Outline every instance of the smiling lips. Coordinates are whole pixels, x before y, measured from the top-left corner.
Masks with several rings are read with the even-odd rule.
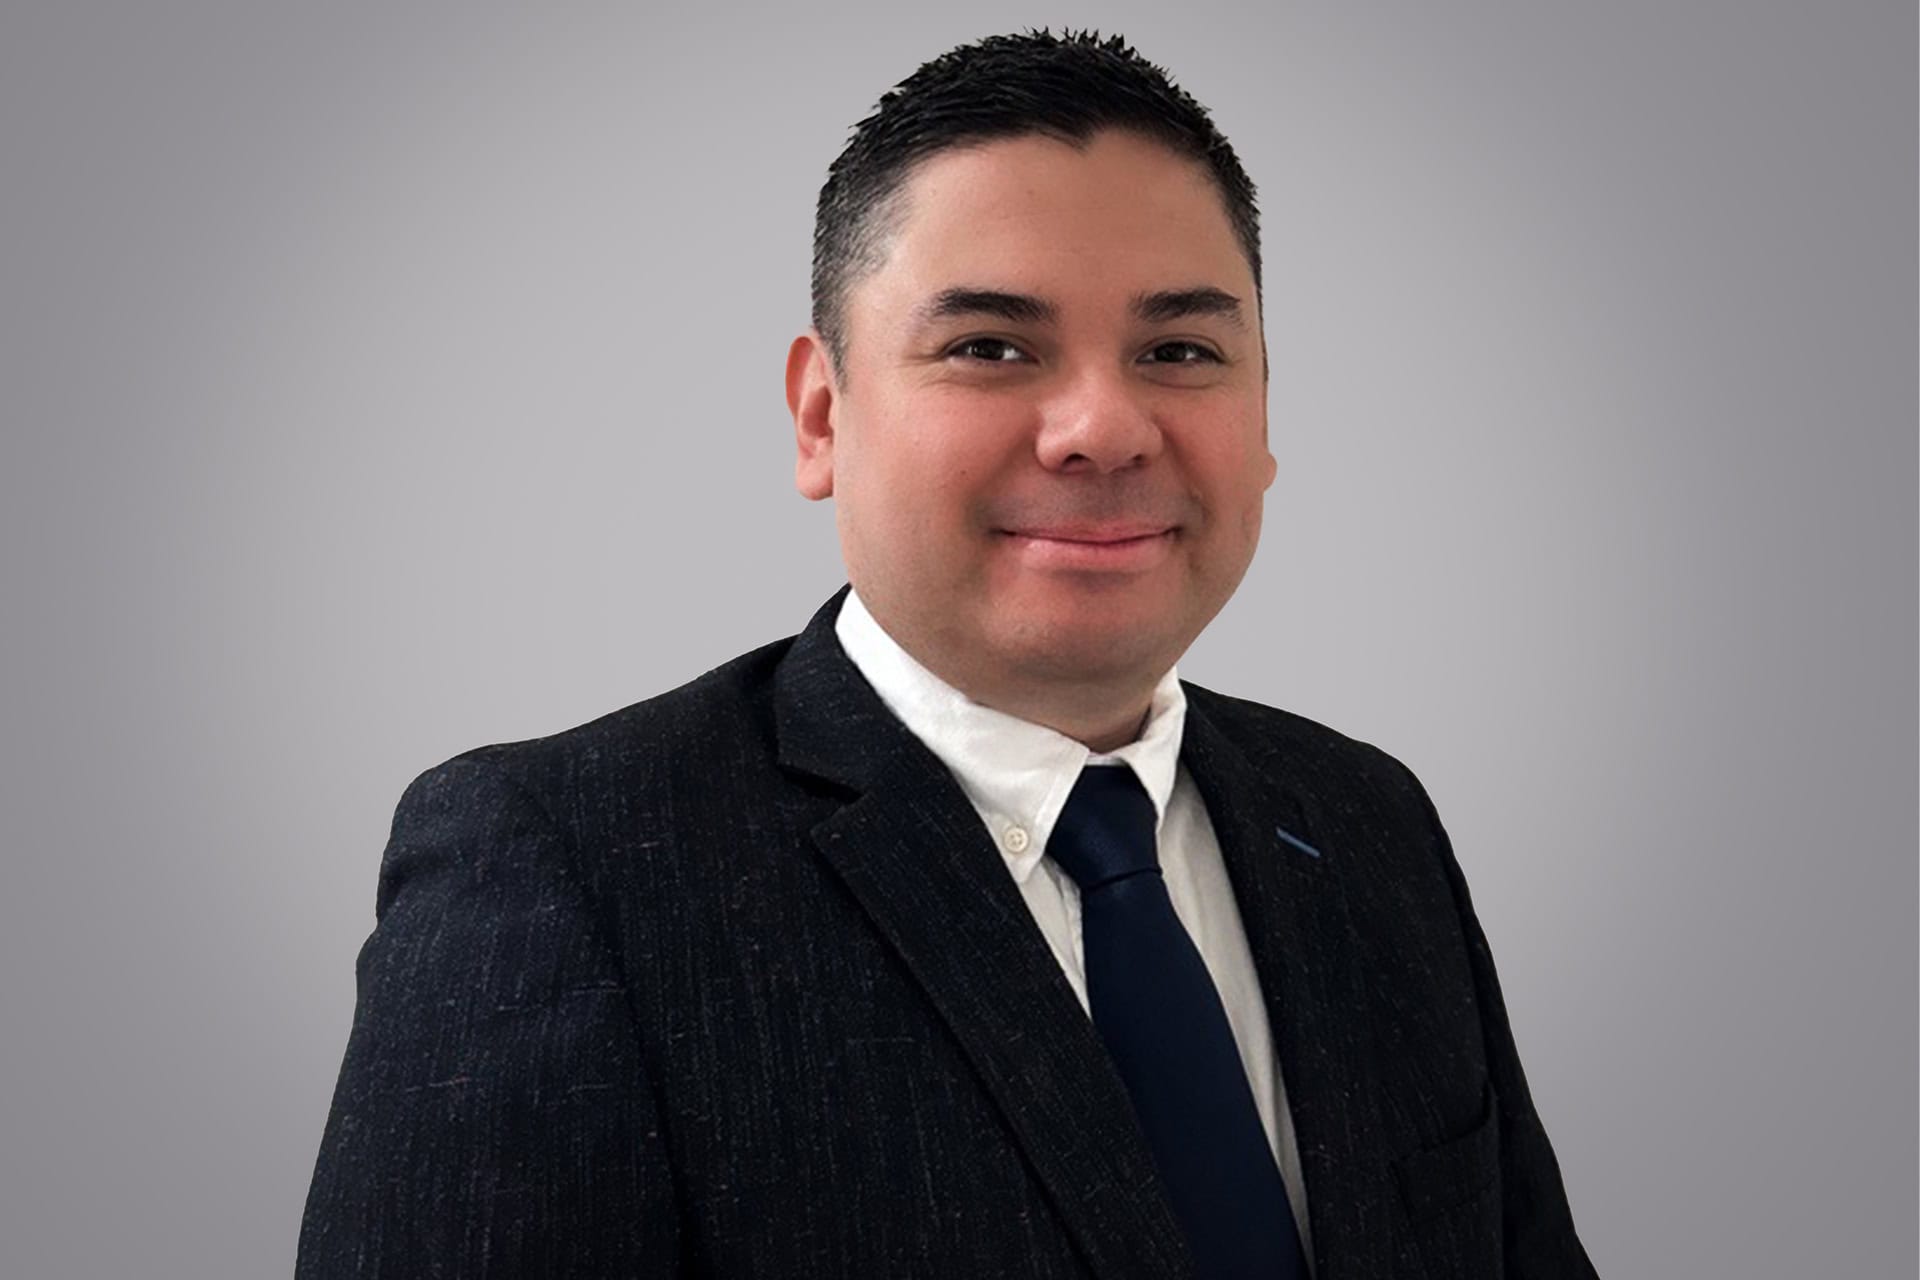
[[[1080,524],[1003,530],[1023,560],[1034,568],[1083,571],[1138,572],[1158,564],[1167,553],[1179,527],[1135,522],[1111,524]]]

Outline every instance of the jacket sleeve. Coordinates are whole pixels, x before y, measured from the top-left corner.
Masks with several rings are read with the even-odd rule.
[[[1424,806],[1459,917],[1473,979],[1490,1079],[1498,1103],[1504,1248],[1504,1276],[1509,1280],[1595,1280],[1595,1271],[1576,1233],[1557,1160],[1534,1106],[1512,1034],[1492,955],[1449,839],[1423,786],[1414,778],[1413,785]]]
[[[380,878],[376,927],[360,953],[354,1022],[305,1210],[297,1263],[299,1277],[558,1276],[664,1277],[676,1273],[679,1242],[671,1173],[622,975],[590,912],[569,845],[540,804],[494,764],[463,756],[416,779],[398,807]]]

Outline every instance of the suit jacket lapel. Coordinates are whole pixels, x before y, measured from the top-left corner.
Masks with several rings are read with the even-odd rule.
[[[1328,827],[1310,794],[1284,780],[1284,762],[1257,764],[1220,726],[1229,712],[1211,692],[1188,685],[1188,710],[1181,755],[1201,793],[1221,847],[1261,984],[1301,1154],[1318,1280],[1348,1280],[1389,1274],[1391,1229],[1380,1189],[1385,1185],[1364,1020],[1364,975],[1359,971],[1342,880],[1353,872],[1321,835]]]
[[[1191,1275],[1191,1262],[1159,1184],[1125,1088],[971,805],[943,764],[889,712],[837,643],[832,624],[844,591],[820,610],[786,655],[776,678],[776,729],[782,766],[839,784],[852,794],[848,802],[811,831],[816,847],[897,952],[974,1066],[1094,1273],[1107,1277]]]

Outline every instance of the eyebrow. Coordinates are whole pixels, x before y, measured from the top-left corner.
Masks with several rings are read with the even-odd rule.
[[[917,308],[917,318],[922,324],[962,316],[985,315],[1011,323],[1050,324],[1057,318],[1057,310],[1052,303],[1032,295],[963,286],[945,289]]]
[[[1195,316],[1212,316],[1221,318],[1244,330],[1246,325],[1239,298],[1213,286],[1187,289],[1160,291],[1136,295],[1132,300],[1131,307],[1136,316],[1149,323],[1160,323]]]
[[[1053,303],[1038,296],[993,289],[959,286],[942,290],[916,308],[916,319],[921,325],[964,316],[986,316],[1017,324],[1054,324],[1059,311]],[[1184,289],[1155,291],[1135,295],[1129,307],[1136,317],[1148,323],[1161,323],[1194,316],[1216,316],[1244,330],[1246,323],[1239,298],[1218,288],[1203,286]]]

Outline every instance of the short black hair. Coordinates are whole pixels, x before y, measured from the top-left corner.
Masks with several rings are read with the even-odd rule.
[[[882,98],[874,113],[855,126],[846,147],[831,166],[818,198],[812,262],[812,320],[838,368],[845,352],[845,294],[855,279],[883,260],[892,204],[917,162],[948,148],[989,140],[1040,134],[1080,146],[1104,128],[1134,131],[1204,165],[1214,179],[1259,291],[1261,272],[1255,187],[1204,107],[1173,83],[1166,71],[1141,57],[1122,37],[1067,30],[1057,37],[1043,29],[1016,35],[997,35],[952,50],[926,63]]]

